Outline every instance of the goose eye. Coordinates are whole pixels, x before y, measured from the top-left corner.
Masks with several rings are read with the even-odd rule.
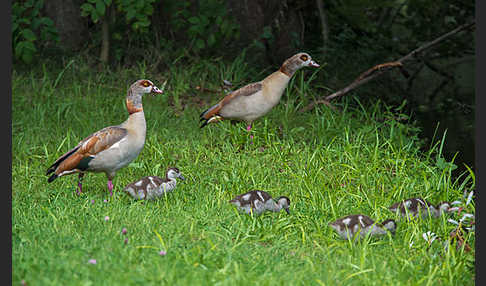
[[[305,55],[303,55],[299,58],[303,61],[307,61],[308,59],[309,58]]]
[[[145,87],[148,87],[149,85],[150,84],[146,81],[145,81],[141,84]]]

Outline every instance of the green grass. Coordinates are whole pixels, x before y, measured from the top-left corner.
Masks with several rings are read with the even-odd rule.
[[[318,96],[312,89],[312,70],[301,71],[293,79],[280,104],[253,127],[254,145],[250,143],[244,124],[231,125],[228,121],[198,129],[198,114],[219,98],[220,94],[197,94],[193,86],[202,84],[216,88],[224,77],[240,85],[259,76],[238,64],[218,61],[178,65],[164,75],[150,73],[143,68],[113,72],[92,72],[78,60],[71,63],[62,71],[49,71],[46,65],[30,72],[13,71],[12,83],[12,284],[19,285],[22,279],[30,285],[332,285],[474,285],[474,253],[443,247],[453,227],[444,217],[434,220],[399,221],[396,235],[352,243],[341,239],[326,225],[331,221],[350,213],[364,213],[379,221],[393,216],[386,208],[398,200],[419,195],[434,202],[460,199],[464,191],[474,189],[474,173],[468,173],[452,181],[449,168],[436,165],[441,144],[434,145],[428,153],[420,153],[416,127],[397,120],[397,112],[379,103],[365,107],[354,97],[343,99],[338,112],[322,107],[306,114],[296,112],[306,98]],[[117,173],[113,198],[108,195],[105,174],[87,174],[84,181],[84,192],[80,197],[75,194],[77,176],[65,176],[48,185],[45,171],[54,160],[90,133],[107,126],[121,123],[128,117],[123,104],[127,86],[143,76],[160,85],[168,78],[166,93],[161,96],[143,98],[147,124],[147,139],[143,151],[131,165]],[[163,175],[167,166],[177,166],[186,178],[170,195],[154,202],[134,202],[120,190],[126,185],[144,175]],[[227,202],[234,196],[252,189],[263,189],[275,196],[286,195],[291,199],[291,213],[267,213],[255,219],[239,213]],[[431,230],[441,238],[429,247],[421,234]],[[472,232],[465,239],[474,248],[475,240]],[[97,264],[88,264],[89,259],[96,259]],[[125,235],[120,234],[123,227],[129,232]],[[165,256],[158,255],[161,250],[168,252]],[[195,103],[196,98],[202,98],[203,103]]]

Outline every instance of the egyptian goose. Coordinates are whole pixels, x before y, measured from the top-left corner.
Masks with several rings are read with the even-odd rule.
[[[47,170],[46,176],[53,173],[48,179],[49,183],[53,181],[58,177],[75,173],[79,173],[78,182],[78,194],[82,193],[82,182],[85,172],[104,172],[108,180],[107,185],[111,196],[113,187],[112,181],[117,171],[126,166],[135,159],[142,150],[144,146],[146,133],[146,124],[142,104],[142,95],[149,93],[160,93],[164,92],[157,87],[149,80],[141,79],[132,84],[128,90],[125,102],[129,115],[127,120],[119,125],[106,127],[90,135],[78,143],[75,147],[64,154],[55,161]]]
[[[350,215],[340,218],[333,222],[329,223],[329,226],[333,228],[343,239],[350,239],[354,237],[359,233],[359,237],[363,238],[367,235],[374,236],[384,235],[389,231],[394,235],[396,228],[396,222],[392,219],[388,219],[380,223],[376,223],[369,217],[365,215],[361,214],[353,214],[355,215]]]
[[[271,195],[264,191],[258,190],[253,190],[246,193],[237,196],[233,199],[228,202],[236,206],[239,211],[243,211],[248,214],[252,214],[259,215],[265,211],[269,211],[278,212],[283,208],[288,214],[290,214],[289,210],[290,202],[289,198],[285,196],[280,196],[275,202]]]
[[[201,128],[211,123],[218,122],[225,119],[229,119],[237,121],[245,121],[247,124],[247,131],[251,130],[252,122],[268,113],[274,106],[278,104],[283,93],[290,79],[296,71],[303,67],[319,67],[319,64],[312,60],[311,56],[306,53],[299,53],[286,60],[278,70],[271,74],[261,81],[249,84],[237,90],[230,93],[215,105],[206,110],[200,114]]]
[[[127,185],[123,190],[132,197],[138,200],[150,200],[158,198],[167,193],[173,191],[176,187],[177,182],[175,178],[180,178],[181,180],[185,180],[184,176],[181,173],[178,168],[170,167],[166,172],[166,178],[161,178],[157,176],[147,176],[140,179]]]
[[[402,216],[407,218],[416,217],[420,214],[421,218],[425,218],[430,216],[436,218],[442,215],[443,213],[448,212],[451,207],[450,202],[441,202],[435,206],[429,202],[422,198],[411,198],[395,203],[389,207],[389,210],[393,212],[398,213]]]

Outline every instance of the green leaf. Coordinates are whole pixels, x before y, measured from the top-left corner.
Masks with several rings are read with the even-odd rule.
[[[29,53],[26,53],[22,54],[22,61],[28,64],[30,64],[31,63],[33,58],[34,58],[34,54]]]
[[[143,22],[141,21],[146,21],[147,19],[146,15],[139,13],[138,14],[137,13],[135,17],[138,21]]]
[[[19,42],[15,48],[15,54],[16,58],[20,59],[24,62],[26,63],[30,63],[32,61],[33,57],[37,50],[34,45],[33,42],[27,41],[21,41],[23,42]]]
[[[91,4],[87,3],[85,3],[80,6],[82,12],[81,14],[82,16],[86,16],[90,14],[90,13],[94,8]]]
[[[31,22],[30,19],[24,18],[22,18],[17,21],[19,24],[23,24],[30,25]]]
[[[197,17],[193,17],[195,16],[191,17],[188,19],[189,24],[190,23],[193,24],[198,24],[200,23],[200,19]]]
[[[270,26],[265,26],[263,29],[262,38],[267,39],[269,39],[273,37],[272,33],[271,28]]]
[[[34,18],[32,22],[32,26],[30,27],[34,30],[37,30],[41,24],[41,22],[39,18]]]
[[[217,16],[215,22],[217,26],[220,26],[223,21],[222,17],[221,16]]]
[[[205,44],[203,40],[199,38],[196,41],[195,45],[197,49],[203,49],[205,46]]]
[[[144,19],[136,22],[139,27],[146,27],[150,25],[150,21],[146,20],[148,19]]]
[[[19,26],[18,23],[14,23],[16,22],[12,23],[12,33],[16,33],[15,32]]]
[[[128,21],[134,18],[135,16],[136,11],[133,9],[131,9],[127,11],[126,18]]]
[[[187,33],[191,36],[202,35],[202,31],[200,27],[201,26],[195,25],[188,28]]]
[[[96,10],[99,16],[101,16],[105,15],[105,11],[106,11],[104,2],[100,1],[99,0],[96,4]]]
[[[111,0],[104,0],[104,2],[106,6],[110,6],[112,2]]]
[[[215,42],[216,44],[216,39],[214,35],[215,34],[210,34],[207,40],[207,45],[210,47],[214,46]]]
[[[144,1],[137,1],[133,4],[132,2],[132,9],[134,6],[136,10],[139,11],[143,10],[145,6],[145,5]]]
[[[22,31],[22,35],[24,38],[25,39],[29,41],[35,41],[36,39],[36,37],[34,33],[29,29],[25,29],[23,30]]]
[[[34,1],[27,1],[24,5],[24,6],[29,8],[34,6]]]
[[[203,15],[201,16],[200,17],[200,22],[202,26],[207,26],[209,24],[209,20],[207,16]]]
[[[91,18],[94,23],[97,23],[99,19],[99,15],[96,13],[91,13]]]
[[[153,14],[153,8],[152,6],[149,6],[145,7],[143,11],[144,15],[149,16]]]
[[[256,48],[263,50],[265,49],[265,45],[260,41],[256,40],[254,40],[253,44],[254,44]]]

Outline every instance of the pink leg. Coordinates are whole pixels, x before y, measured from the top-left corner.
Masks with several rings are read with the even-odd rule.
[[[246,126],[248,127],[246,128],[248,132],[251,131],[252,127],[252,125],[250,124]],[[253,144],[253,135],[250,135],[250,140],[251,138],[250,144]]]
[[[110,192],[110,196],[112,196],[113,185],[111,180],[108,180],[108,181],[107,185]]]
[[[77,193],[79,196],[82,192],[82,184],[84,173],[79,173],[78,178],[78,188]]]

